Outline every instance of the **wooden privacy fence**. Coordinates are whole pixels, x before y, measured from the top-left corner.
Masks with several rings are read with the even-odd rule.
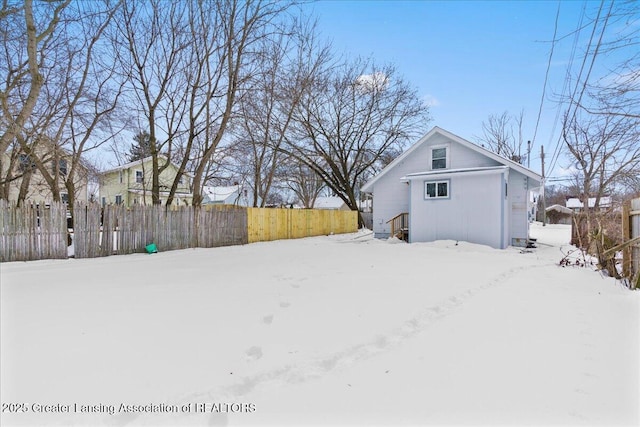
[[[119,205],[110,205],[103,208],[96,204],[77,204],[74,209],[74,242],[75,258],[90,258],[115,254],[127,254],[145,251],[146,246],[153,243],[162,251],[200,247],[204,248],[242,244],[247,243],[246,220],[246,211],[242,208],[231,206],[225,206],[197,209],[185,206],[167,209],[166,206],[136,206],[129,208]]]
[[[249,243],[282,239],[291,239],[323,235],[357,232],[358,228],[358,211],[294,209],[247,208],[247,219],[248,239]]]
[[[18,207],[0,199],[0,262],[67,258],[67,241],[66,204],[53,202],[47,205],[29,204]]]
[[[206,206],[198,209],[190,207],[143,206],[139,205],[129,208],[119,205],[110,205],[103,208],[97,204],[76,203],[74,207],[73,245],[75,258],[88,258],[144,252],[147,245],[154,243],[160,251],[202,247],[228,246],[255,242],[354,232],[358,229],[357,211],[347,211],[247,208],[225,205]],[[19,208],[0,200],[0,262],[58,258],[67,258],[67,206],[62,203],[53,203],[45,208],[31,205]]]

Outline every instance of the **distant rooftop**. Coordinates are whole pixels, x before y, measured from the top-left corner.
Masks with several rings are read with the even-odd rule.
[[[578,198],[570,198],[566,200],[566,207],[571,209],[582,208],[585,206],[582,200]],[[607,208],[612,206],[612,200],[610,196],[604,196],[600,198],[599,207],[603,208]],[[595,207],[596,198],[589,198],[588,203],[589,207]]]

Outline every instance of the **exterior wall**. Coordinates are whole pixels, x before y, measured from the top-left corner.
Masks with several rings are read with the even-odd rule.
[[[409,185],[400,181],[400,178],[406,174],[405,168],[410,166],[402,164],[393,170],[391,170],[375,184],[374,196],[372,201],[373,211],[372,215],[374,236],[378,238],[387,238],[390,234],[390,224],[387,222],[399,214],[405,212],[409,212]],[[407,158],[404,163],[408,163],[413,164],[415,159]]]
[[[509,176],[508,185],[508,214],[509,218],[506,222],[510,227],[510,231],[508,245],[519,246],[525,246],[529,235],[529,221],[528,217],[529,193],[529,178],[520,173],[512,170]]]
[[[105,172],[101,177],[100,190],[100,202],[106,204],[116,204],[116,196],[122,196],[122,203],[126,206],[131,206],[135,204],[152,205],[152,199],[151,191],[152,185],[152,159],[146,159],[142,162],[137,162],[128,167]],[[160,196],[162,204],[166,203],[168,193],[179,169],[175,165],[171,164],[160,173]],[[178,186],[174,200],[174,204],[192,204],[192,195],[190,189],[190,177],[183,175],[183,183]],[[143,182],[137,182],[136,171],[140,171],[143,176]]]
[[[409,211],[409,185],[400,181],[402,177],[412,173],[431,171],[431,148],[435,146],[446,146],[448,150],[448,169],[457,169],[473,167],[484,167],[497,166],[501,164],[466,147],[451,141],[443,135],[436,134],[429,140],[419,146],[400,163],[391,169],[374,184],[373,193],[373,229],[375,236],[384,238],[390,236],[390,226],[387,222],[398,214]]]
[[[129,170],[124,170],[118,170],[103,174],[100,179],[100,186],[99,193],[101,204],[103,200],[105,204],[116,204],[116,196],[122,196],[122,202],[125,206],[129,206],[127,186],[127,180],[126,176]],[[120,175],[122,175],[122,182],[120,182]]]
[[[492,171],[492,173],[461,173],[441,176],[436,178],[440,181],[445,179],[449,181],[449,197],[442,199],[429,199],[424,196],[425,182],[436,180],[435,177],[420,177],[411,180],[411,206],[409,218],[409,242],[426,242],[438,240],[455,240],[468,241],[497,248],[506,248],[504,222],[505,210],[504,171]]]
[[[45,203],[51,202],[53,198],[50,187],[39,170],[37,168],[32,171],[25,200],[28,202]],[[88,173],[86,169],[80,168],[75,174],[75,197],[76,201],[88,201]],[[13,202],[17,201],[22,181],[21,175],[24,173],[19,170],[18,162],[17,160],[12,169],[11,176],[15,177],[19,177],[9,183],[8,200]],[[7,169],[10,163],[8,154],[3,152],[0,167],[0,176],[5,178],[9,172]],[[68,193],[64,181],[67,178],[60,177],[59,186],[61,197]],[[67,170],[71,169],[71,159],[68,157],[61,157],[67,161]],[[46,167],[51,174],[53,167],[53,162],[47,162]]]

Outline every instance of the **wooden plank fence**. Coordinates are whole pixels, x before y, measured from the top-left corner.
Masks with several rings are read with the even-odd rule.
[[[323,235],[357,232],[358,228],[358,212],[352,211],[297,209],[247,208],[247,217],[248,239],[249,243],[282,239],[291,239]]]
[[[62,203],[52,203],[47,205],[29,204],[19,207],[0,199],[0,262],[37,260],[44,259],[62,259],[67,258],[67,238],[66,205]]]
[[[110,205],[103,208],[95,204],[77,204],[74,209],[74,238],[75,258],[90,258],[115,254],[120,255],[146,251],[146,246],[154,243],[159,250],[164,251],[200,247],[204,248],[243,244],[247,243],[246,220],[246,210],[242,208],[224,206],[200,209],[184,206],[167,208],[163,206],[143,206],[139,205],[129,208],[119,205]]]
[[[206,248],[275,240],[354,232],[358,229],[357,212],[349,211],[249,208],[226,205],[207,206],[197,209],[190,207],[143,206],[139,205],[129,208],[119,205],[111,205],[104,207],[94,203],[80,203],[74,205],[73,247],[75,258],[89,258],[145,252],[145,247],[153,242],[160,251],[201,247]],[[53,203],[46,208],[31,204],[20,208],[0,200],[0,262],[60,258],[67,258],[67,206],[62,203]]]
[[[623,241],[626,242],[640,237],[640,198],[636,198],[623,203],[622,223]],[[623,276],[629,278],[632,290],[640,287],[640,243],[635,243],[627,246],[623,250]]]

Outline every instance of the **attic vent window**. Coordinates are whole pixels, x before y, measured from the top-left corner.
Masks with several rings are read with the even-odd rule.
[[[444,146],[443,148],[436,148],[432,149],[432,169],[445,169],[447,166],[447,150]]]

